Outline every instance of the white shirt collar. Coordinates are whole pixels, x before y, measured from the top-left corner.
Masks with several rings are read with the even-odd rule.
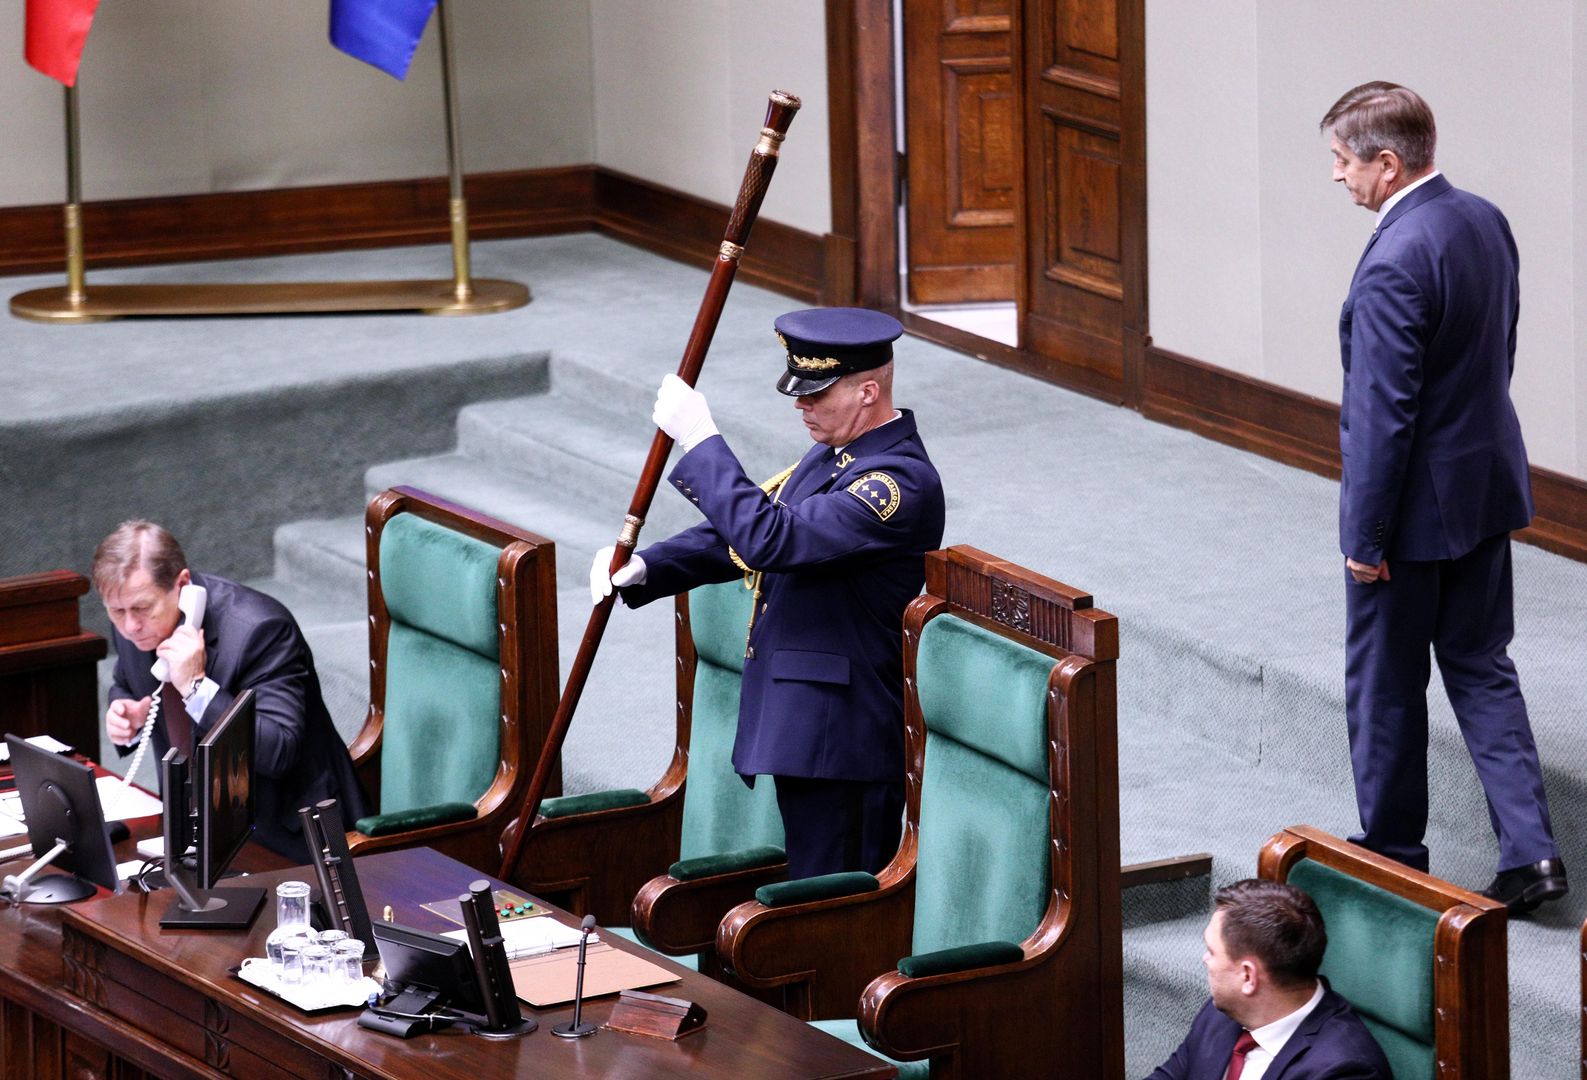
[[[1248,1053],[1242,1080],[1260,1080],[1267,1068],[1309,1015],[1320,1003],[1324,994],[1323,983],[1319,980],[1310,999],[1295,1011],[1269,1024],[1250,1031],[1251,1036],[1257,1043],[1257,1048]]]
[[[901,418],[903,414],[901,411],[895,409],[893,415],[887,420],[866,432],[868,434]],[[834,456],[840,456],[846,449],[848,445],[852,445],[852,441],[832,449]]]
[[[1380,227],[1385,217],[1393,206],[1414,190],[1431,180],[1441,175],[1441,171],[1435,169],[1429,173],[1396,192],[1383,203],[1378,212],[1374,225],[1374,229]]]

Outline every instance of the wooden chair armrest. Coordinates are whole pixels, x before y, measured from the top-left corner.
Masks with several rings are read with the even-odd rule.
[[[751,900],[728,911],[716,933],[717,954],[725,969],[748,986],[761,989],[783,986],[788,1010],[803,1020],[852,1017],[858,997],[876,976],[891,969],[909,952],[914,911],[913,868],[901,875],[884,874],[879,890],[772,908]]]
[[[631,924],[638,937],[651,948],[668,955],[683,955],[703,952],[713,947],[721,919],[733,907],[751,898],[760,886],[787,879],[787,862],[778,863],[687,880],[679,880],[666,874],[656,876],[642,886],[632,901]]]
[[[1054,1016],[1042,1015],[1052,1009],[1051,972],[1044,969],[1045,955],[1029,955],[1028,946],[1026,957],[1012,962],[912,978],[895,969],[879,976],[863,989],[859,1002],[858,1022],[866,1042],[896,1060],[914,1060],[958,1052],[962,1034],[996,1031],[1030,1031],[1054,1027]],[[972,1071],[960,1065],[959,1076],[990,1075]],[[1096,988],[1074,988],[1082,995],[1096,996]],[[1022,1012],[1033,1014],[1021,1019]]]
[[[664,870],[678,857],[683,805],[681,786],[660,794],[652,792],[650,802],[548,819],[537,817],[523,846],[512,884],[553,902],[576,915],[594,914],[602,925],[627,925],[634,896],[651,877]],[[512,821],[500,835],[505,848],[517,823]]]

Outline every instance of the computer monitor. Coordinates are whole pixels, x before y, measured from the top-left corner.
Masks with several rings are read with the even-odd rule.
[[[465,942],[385,921],[376,921],[371,926],[388,982],[402,986],[405,991],[386,1007],[403,1012],[419,1012],[447,1008],[463,1011],[483,1022],[485,1006],[469,947]]]
[[[20,875],[6,876],[3,889],[17,903],[67,903],[95,895],[97,886],[120,892],[115,856],[103,813],[92,767],[35,746],[10,733],[6,739],[31,845],[37,861]],[[35,876],[49,864],[67,873]]]
[[[265,897],[265,889],[248,887],[217,888],[226,868],[252,834],[254,811],[254,752],[256,735],[255,696],[251,689],[243,692],[196,746],[191,766],[172,748],[162,761],[162,787],[164,799],[165,879],[179,895],[160,921],[163,928],[243,929],[250,925]],[[190,869],[182,857],[190,845],[196,849],[195,865]]]

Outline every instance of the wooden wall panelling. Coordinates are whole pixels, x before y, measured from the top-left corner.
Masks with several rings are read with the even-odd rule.
[[[90,586],[86,577],[69,571],[58,570],[0,579],[0,733],[14,733],[24,737],[48,733],[76,747],[93,748],[98,746],[98,689],[96,663],[107,654],[107,643],[101,635],[81,630],[78,604]]]
[[[1012,25],[1010,0],[906,0],[904,11],[904,53],[909,289],[912,304],[1013,300],[1015,294],[1017,173],[1020,160],[1016,138],[1017,112],[1011,51]]]
[[[1148,345],[1146,352],[1141,410],[1147,418],[1185,428],[1202,435],[1336,480],[1340,474],[1338,443],[1338,405]],[[1587,561],[1587,482],[1533,465],[1531,472],[1536,514],[1532,526],[1515,534],[1518,539],[1579,561]]]

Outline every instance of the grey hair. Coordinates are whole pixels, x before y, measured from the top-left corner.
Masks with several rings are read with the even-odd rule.
[[[1436,127],[1431,109],[1420,96],[1408,88],[1386,81],[1372,81],[1348,90],[1326,113],[1319,124],[1320,131],[1330,130],[1358,158],[1370,160],[1384,150],[1392,151],[1401,161],[1407,173],[1414,176],[1433,167],[1436,145]]]

